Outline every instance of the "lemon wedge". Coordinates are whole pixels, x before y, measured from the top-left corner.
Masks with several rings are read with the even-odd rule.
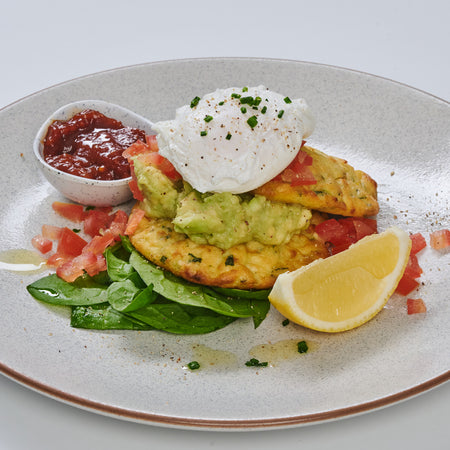
[[[340,332],[355,328],[367,322],[379,312],[393,293],[406,267],[411,247],[411,240],[406,232],[396,227],[392,227],[381,233],[370,235],[353,244],[349,249],[325,259],[317,260],[310,264],[295,271],[282,274],[277,279],[269,296],[269,300],[278,311],[291,321],[311,329],[327,332]]]

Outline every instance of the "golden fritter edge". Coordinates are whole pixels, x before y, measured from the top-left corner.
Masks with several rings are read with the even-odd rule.
[[[255,241],[237,245],[226,250],[207,244],[197,244],[183,234],[175,232],[171,220],[150,218],[146,217],[142,219],[137,229],[129,238],[134,247],[147,259],[157,265],[189,281],[204,285],[241,289],[264,289],[272,287],[277,277],[283,272],[295,270],[317,259],[329,256],[326,246],[314,236],[314,225],[326,219],[322,215],[313,212],[313,217],[310,227],[305,232],[294,235],[287,244],[275,246],[264,245]]]
[[[296,203],[310,209],[332,214],[355,217],[361,217],[375,215],[380,211],[377,199],[377,184],[369,175],[362,171],[356,170],[343,159],[331,156],[311,147],[303,146],[302,150],[309,154],[313,160],[313,164],[309,167],[318,183],[311,185],[292,186],[288,183],[276,180],[270,181],[253,191],[254,194],[263,195],[269,200],[287,203]]]

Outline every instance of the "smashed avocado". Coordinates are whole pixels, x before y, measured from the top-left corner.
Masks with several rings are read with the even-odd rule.
[[[146,199],[140,205],[150,217],[171,219],[174,225],[175,231],[188,235],[191,240],[200,244],[210,244],[226,250],[235,245],[254,240],[266,245],[279,245],[288,242],[293,235],[307,228],[311,217],[311,211],[299,205],[273,202],[260,195],[243,194],[239,195],[228,193],[200,193],[186,183],[174,183],[155,167],[141,163],[137,157],[134,163],[134,169],[139,187]]]

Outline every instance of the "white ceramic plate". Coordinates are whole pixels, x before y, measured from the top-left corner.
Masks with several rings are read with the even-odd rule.
[[[356,330],[334,335],[317,333],[294,325],[282,326],[282,317],[274,310],[256,331],[249,320],[241,320],[211,335],[179,337],[159,332],[98,332],[70,328],[67,311],[41,304],[27,294],[25,286],[43,274],[22,274],[0,269],[0,369],[5,375],[37,391],[76,406],[119,418],[166,426],[208,429],[254,429],[264,427],[284,427],[330,420],[372,410],[412,397],[448,380],[450,363],[449,304],[450,254],[426,249],[420,256],[423,286],[414,296],[424,298],[428,313],[408,317],[404,298],[395,295],[376,318]],[[34,94],[0,111],[0,145],[2,156],[0,250],[31,249],[30,238],[39,232],[43,223],[63,224],[51,211],[51,202],[64,199],[44,180],[33,160],[32,141],[42,122],[61,105],[84,98],[102,99],[122,105],[155,121],[173,117],[175,108],[218,87],[261,84],[292,97],[304,97],[314,110],[318,126],[308,143],[333,155],[348,159],[354,166],[371,174],[379,182],[380,230],[394,224],[412,232],[423,232],[427,239],[431,231],[449,226],[450,162],[450,104],[425,93],[385,79],[335,67],[293,61],[227,58],[171,61],[123,68],[76,79]],[[312,350],[303,356],[287,349],[291,343],[306,339]],[[269,360],[272,366],[258,369],[246,367],[245,362],[253,356]],[[201,362],[204,369],[191,372],[182,367],[195,358]],[[258,352],[263,344],[273,344],[278,351],[265,356]]]

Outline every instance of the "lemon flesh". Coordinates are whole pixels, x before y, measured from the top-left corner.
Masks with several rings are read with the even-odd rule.
[[[293,272],[289,272],[279,276],[269,296],[269,300],[279,312],[294,322],[315,330],[329,332],[345,331],[361,325],[376,315],[384,306],[394,291],[405,269],[409,257],[411,242],[408,234],[395,226],[382,233],[368,236],[353,245],[347,250],[325,259],[318,260]]]

